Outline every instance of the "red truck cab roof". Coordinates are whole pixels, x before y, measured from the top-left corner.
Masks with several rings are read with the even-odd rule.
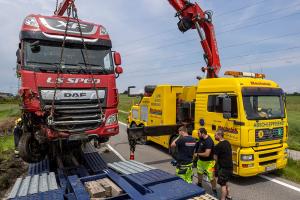
[[[65,30],[67,25],[67,17],[54,16],[30,15],[25,18],[23,23],[20,35],[20,40],[27,39],[49,40],[62,41],[64,37]],[[108,33],[106,29],[101,25],[100,25],[79,20],[81,29],[82,31],[82,35],[86,43],[92,45],[96,45],[111,46],[111,41]],[[81,37],[78,24],[76,19],[70,18],[66,40],[69,42],[81,42]]]

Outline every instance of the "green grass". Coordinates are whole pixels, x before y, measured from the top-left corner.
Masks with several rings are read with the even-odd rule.
[[[118,109],[122,111],[129,112],[132,106],[133,105],[138,103],[140,99],[139,97],[128,97],[127,95],[121,94],[120,93],[119,98],[120,102],[118,108]]]
[[[4,151],[10,150],[14,149],[14,139],[13,135],[9,136],[6,136],[0,137],[0,154]]]
[[[133,105],[138,103],[140,99],[140,97],[128,97],[127,95],[121,94],[120,93],[119,98],[120,102],[118,108],[120,111],[129,112],[131,108]],[[119,120],[124,123],[127,123],[127,118],[128,114],[120,112],[119,113]]]
[[[0,104],[0,121],[4,121],[8,119],[6,118],[12,117],[16,117],[20,115],[20,111],[19,106],[18,104]]]
[[[300,151],[300,96],[288,96],[287,99],[287,111],[289,127],[289,138],[288,140],[289,148],[292,149]]]
[[[292,159],[288,159],[288,163],[286,167],[286,168],[283,169],[278,171],[277,174],[278,175],[289,180],[300,183],[300,160],[296,161]]]

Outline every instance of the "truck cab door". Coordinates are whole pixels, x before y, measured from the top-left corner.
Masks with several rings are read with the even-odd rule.
[[[211,137],[213,138],[216,131],[221,127],[224,131],[224,138],[230,142],[232,146],[233,154],[233,158],[234,164],[238,165],[238,154],[241,138],[241,127],[242,123],[241,120],[241,116],[239,110],[240,105],[239,104],[237,95],[233,94],[217,94],[208,94],[207,101],[207,110],[203,116],[204,126],[207,130]]]

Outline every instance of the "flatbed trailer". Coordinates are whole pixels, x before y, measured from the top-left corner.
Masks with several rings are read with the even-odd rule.
[[[148,165],[135,161],[123,161],[112,152],[107,151],[95,148],[90,142],[87,145],[79,150],[79,154],[68,155],[68,159],[64,158],[57,158],[56,162],[50,161],[46,159],[38,163],[30,164],[26,176],[17,179],[7,199],[21,200],[50,199],[59,199],[63,200],[102,199],[118,200],[129,199],[142,200],[193,199],[197,198],[206,199],[216,199],[205,193],[205,190],[193,184],[189,184],[178,177]],[[110,182],[105,191],[99,192],[101,186],[98,187],[92,186],[104,180]]]

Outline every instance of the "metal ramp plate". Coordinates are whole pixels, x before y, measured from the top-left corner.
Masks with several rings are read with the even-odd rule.
[[[29,164],[28,173],[29,176],[31,176],[43,173],[49,173],[50,170],[49,165],[49,161],[50,160],[46,159],[42,161],[41,162]]]
[[[132,161],[132,160],[130,161],[126,161],[111,163],[108,164],[108,167],[122,174],[126,175],[143,172],[153,170],[157,168],[152,167],[136,161]]]
[[[153,184],[164,183],[162,182],[167,182],[180,179],[180,178],[171,174],[158,169],[154,170],[152,170],[140,173],[136,173],[127,175],[124,177],[129,181],[145,186],[149,186]]]
[[[58,189],[57,181],[56,180],[55,173],[52,172],[48,174],[46,173],[39,175],[28,176],[24,178],[18,178],[8,198],[9,199],[39,199],[45,196],[46,197],[53,197],[50,199],[63,199],[63,195],[62,191]]]
[[[95,174],[102,172],[105,169],[107,169],[107,165],[105,161],[102,158],[98,152],[93,152],[91,153],[83,153],[83,157],[87,165],[91,171]]]

